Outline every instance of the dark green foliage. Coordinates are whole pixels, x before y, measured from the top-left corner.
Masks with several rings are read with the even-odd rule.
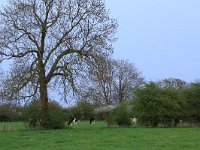
[[[108,116],[107,116],[106,120],[108,124],[108,127],[110,127],[114,125],[118,125],[120,127],[128,127],[132,126],[131,117],[131,112],[127,104],[128,103],[121,103],[120,105],[119,103],[119,107],[118,105],[114,110],[110,111]]]
[[[184,102],[183,97],[180,91],[173,88],[163,88],[159,87],[157,83],[149,82],[151,83],[147,83],[141,88],[139,88],[134,91],[135,99],[134,104],[133,102],[134,107],[134,111],[136,115],[139,119],[141,125],[156,127],[160,124],[164,125],[166,127],[176,126],[177,125],[177,121],[175,121],[181,119],[184,115],[183,110]]]
[[[200,125],[200,84],[198,81],[197,83],[193,83],[190,88],[184,91],[185,96],[186,98],[186,102],[185,111],[187,115],[187,121],[188,121],[195,124]]]
[[[150,84],[145,84],[145,86],[134,91],[135,98],[134,105],[134,110],[137,117],[138,115],[139,121],[140,119],[140,124],[147,126],[150,125],[154,127],[158,125],[158,124],[160,109],[159,107],[163,106],[159,99],[159,89],[157,85],[153,83],[148,83]]]
[[[11,113],[12,115],[10,108],[10,106],[5,104],[3,105],[4,104],[0,105],[0,122],[10,121],[11,119]]]
[[[27,122],[29,128],[30,127],[32,128],[38,126],[40,115],[40,105],[38,101],[33,101],[26,107],[25,107],[23,112],[22,115],[24,121]]]
[[[50,129],[60,129],[65,127],[65,122],[66,120],[64,114],[62,110],[58,108],[59,109],[55,108],[57,109],[51,109],[53,110],[49,111],[48,116],[46,123],[46,127]]]
[[[49,102],[49,107],[48,105],[49,110],[48,117],[47,116],[47,121],[45,123],[46,128],[53,129],[60,129],[65,127],[65,125],[66,119],[65,114],[62,107],[59,105],[60,104],[54,101],[50,101],[52,102]]]
[[[117,124],[121,127],[128,127],[132,125],[131,120],[130,112],[126,104],[122,104],[118,106],[115,111],[115,119]]]
[[[107,115],[106,120],[108,127],[114,127],[112,126],[116,125],[116,121],[115,117],[116,117],[113,112],[109,112],[111,113],[107,113],[109,114]]]
[[[47,119],[45,123],[45,127],[48,128],[53,129],[64,128],[66,119],[65,114],[62,107],[56,102],[54,101],[50,101],[48,105],[49,111],[48,110],[48,115]],[[40,117],[40,103],[38,101],[34,101],[28,105],[24,110],[23,113],[23,117],[26,122],[27,122],[29,127],[33,128],[38,127],[36,128],[40,127],[41,120]]]
[[[21,108],[16,106],[12,104],[2,104],[4,103],[0,104],[0,122],[16,121],[21,121]]]
[[[79,101],[81,102],[77,103],[77,105],[67,110],[68,116],[69,117],[70,115],[75,117],[80,120],[88,120],[92,117],[94,117],[94,106],[88,102],[86,101]]]

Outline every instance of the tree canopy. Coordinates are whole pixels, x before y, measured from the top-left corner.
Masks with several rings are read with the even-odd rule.
[[[25,95],[21,92],[21,97],[27,97],[34,96],[39,93],[41,103],[42,115],[41,117],[43,121],[45,120],[48,112],[48,91],[51,87],[61,89],[59,85],[63,85],[64,93],[69,87],[74,89],[76,82],[76,77],[83,72],[87,71],[89,65],[99,55],[107,55],[112,53],[112,46],[111,44],[115,39],[114,35],[118,26],[116,20],[109,17],[109,13],[106,9],[104,0],[11,0],[7,6],[0,12],[0,18],[1,22],[0,27],[0,49],[1,61],[13,59],[13,66],[11,70],[11,74],[7,77],[7,91],[8,95],[13,96],[14,92],[18,92],[24,89],[29,89],[29,95]]]

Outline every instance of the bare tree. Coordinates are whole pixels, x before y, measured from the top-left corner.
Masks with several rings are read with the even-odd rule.
[[[117,100],[117,102],[121,102],[126,100],[130,100],[131,97],[133,93],[133,89],[138,87],[139,86],[144,83],[144,78],[134,65],[129,62],[125,60],[114,60],[113,63],[113,68],[114,72],[113,79],[113,91],[114,91],[113,95],[115,100]]]
[[[78,96],[78,99],[87,100],[91,103],[96,104],[103,104],[107,105],[111,103],[110,98],[110,91],[109,82],[110,84],[108,77],[109,76],[108,71],[108,65],[109,61],[107,56],[100,56],[96,58],[96,61],[97,63],[90,66],[88,74],[87,73],[85,78],[85,76],[81,78],[78,87],[80,92]]]
[[[117,24],[116,20],[110,18],[107,10],[106,9],[104,0],[11,0],[9,4],[0,13],[0,18],[1,22],[0,27],[0,48],[1,60],[11,59],[14,61],[12,75],[10,76],[9,81],[14,82],[17,91],[24,89],[28,86],[32,87],[32,96],[39,92],[41,104],[41,118],[43,127],[45,127],[44,123],[48,113],[48,89],[54,86],[55,83],[63,83],[64,87],[67,86],[74,88],[76,83],[76,76],[78,76],[79,72],[87,70],[88,63],[95,59],[99,55],[112,51],[112,47],[110,43],[115,40],[114,34],[117,28]],[[14,69],[21,66],[25,66],[18,70],[14,71]],[[18,67],[14,67],[16,63]]]
[[[158,82],[161,87],[169,88],[182,89],[186,88],[188,86],[186,82],[180,79],[174,78],[166,78],[168,79],[164,79]]]
[[[83,98],[87,98],[93,102],[103,105],[112,105],[126,100],[131,99],[132,93],[133,93],[133,89],[137,87],[143,83],[144,79],[142,76],[134,66],[127,61],[109,59],[105,57],[103,58],[99,58],[99,63],[97,67],[92,69],[90,73],[90,78],[86,83],[84,82],[81,83],[83,88],[82,87]]]

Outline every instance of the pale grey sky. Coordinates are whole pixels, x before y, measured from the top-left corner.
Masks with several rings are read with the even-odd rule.
[[[127,59],[135,64],[136,67],[142,72],[146,79],[155,81],[166,78],[172,77],[181,79],[189,82],[200,78],[200,0],[105,0],[107,8],[110,9],[111,16],[117,19],[119,23],[119,27],[117,35],[119,39],[114,45],[115,50],[114,57],[120,59]],[[5,5],[8,0],[0,0],[0,5]]]
[[[196,79],[200,79],[200,0],[122,0],[106,0],[107,7],[110,11],[112,16],[118,19],[119,27],[117,36],[119,37],[118,41],[114,44],[115,50],[115,57],[121,59],[127,59],[134,63],[139,70],[142,71],[147,80],[158,81],[156,80],[172,77],[179,78],[186,81],[193,81]]]

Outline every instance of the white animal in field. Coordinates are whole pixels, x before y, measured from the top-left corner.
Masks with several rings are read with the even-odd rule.
[[[132,123],[135,125],[137,124],[137,118],[131,118]]]

